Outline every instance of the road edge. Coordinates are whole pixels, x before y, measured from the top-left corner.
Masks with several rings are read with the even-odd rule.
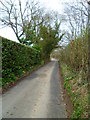
[[[73,105],[69,95],[68,94],[67,90],[65,89],[64,88],[64,79],[62,75],[60,65],[58,60],[58,65],[60,78],[60,88],[62,92],[63,93],[61,93],[64,104],[65,105],[66,115],[67,118],[71,118],[71,116],[73,112]]]
[[[50,62],[51,61],[47,61],[42,65],[40,65],[35,67],[29,72],[26,73],[28,74],[21,76],[23,77],[17,78],[18,79],[14,82],[9,84],[4,88],[1,90],[0,89],[0,94],[4,94],[6,92],[10,89],[17,85],[17,84],[23,80],[24,80],[24,78],[28,77],[30,75],[34,72],[41,68],[42,67]]]

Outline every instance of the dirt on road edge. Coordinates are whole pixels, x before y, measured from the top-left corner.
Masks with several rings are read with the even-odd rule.
[[[65,106],[67,117],[67,118],[71,118],[71,116],[73,112],[73,107],[72,102],[69,95],[68,94],[67,90],[65,89],[64,88],[64,79],[61,72],[60,65],[58,63],[59,68],[60,80],[60,88],[62,92],[62,98]]]

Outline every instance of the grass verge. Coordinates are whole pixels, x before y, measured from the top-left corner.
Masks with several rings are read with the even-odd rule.
[[[72,72],[71,68],[65,64],[64,63],[60,63],[60,67],[61,69],[62,75],[64,78],[64,89],[65,89],[67,90],[72,102],[74,109],[73,114],[72,112],[71,119],[73,119],[88,118],[88,86],[87,88],[88,84],[81,85],[79,82],[80,77],[80,73],[78,72],[79,73]]]

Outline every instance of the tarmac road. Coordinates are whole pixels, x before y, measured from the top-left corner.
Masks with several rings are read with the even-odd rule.
[[[42,67],[38,70],[34,72],[30,75],[25,78],[15,86],[7,91],[7,92],[3,94],[2,99],[2,114],[3,118],[66,118],[66,113],[64,104],[61,96],[60,83],[59,71],[58,66],[58,62],[56,61],[51,61],[53,62],[49,62],[49,63]]]

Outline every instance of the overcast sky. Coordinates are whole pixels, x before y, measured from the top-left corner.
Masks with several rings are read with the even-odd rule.
[[[58,12],[59,14],[63,14],[64,10],[64,3],[67,2],[71,2],[72,3],[76,1],[74,0],[38,0],[42,6],[43,6],[49,10],[59,11]],[[0,29],[0,36],[2,36],[15,41],[18,41],[14,33],[11,28],[7,27],[7,28]],[[22,1],[24,0],[20,0]],[[78,0],[78,1],[79,1],[80,0]]]
[[[51,10],[58,11],[61,15],[63,11],[63,6],[61,2],[59,1],[61,0],[38,0],[41,4],[43,6],[49,10]],[[7,27],[7,28],[0,29],[0,36],[2,36],[15,41],[18,41],[14,33],[11,28]],[[22,1],[23,1],[24,0],[22,0]]]

